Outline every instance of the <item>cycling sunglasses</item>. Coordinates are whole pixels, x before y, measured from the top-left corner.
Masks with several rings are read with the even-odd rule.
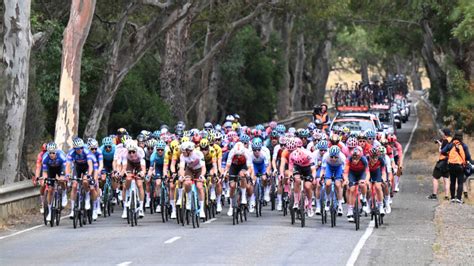
[[[55,155],[57,153],[55,152],[49,152],[50,155]]]
[[[327,149],[321,149],[318,151],[323,152],[327,152]]]
[[[111,149],[113,147],[109,145],[104,147],[106,148],[104,149]]]
[[[340,157],[336,156],[330,156],[331,159],[338,159]]]
[[[165,150],[161,149],[157,149],[157,152],[163,152]]]
[[[255,152],[261,151],[261,149],[253,149],[254,153]]]
[[[375,139],[373,138],[369,138],[366,140],[372,141]]]
[[[135,154],[137,152],[133,151],[129,151],[128,154]]]
[[[98,149],[96,148],[90,148],[91,151],[96,151]]]

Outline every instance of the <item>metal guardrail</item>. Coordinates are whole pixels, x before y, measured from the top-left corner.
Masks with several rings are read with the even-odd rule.
[[[20,200],[40,195],[38,187],[34,187],[31,180],[25,180],[16,183],[5,185],[0,187],[0,205],[2,205]]]

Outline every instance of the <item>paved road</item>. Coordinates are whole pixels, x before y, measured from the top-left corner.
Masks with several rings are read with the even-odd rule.
[[[174,222],[162,223],[160,215],[148,215],[139,221],[138,227],[132,228],[127,225],[126,221],[122,220],[117,212],[111,217],[101,218],[96,222],[79,229],[73,229],[70,219],[62,219],[60,227],[42,227],[25,233],[0,240],[0,265],[25,264],[94,264],[113,265],[123,263],[135,265],[160,263],[167,264],[267,264],[275,265],[306,264],[345,265],[369,224],[369,218],[362,218],[361,230],[355,232],[355,225],[347,222],[345,216],[338,219],[338,223],[336,228],[321,224],[319,215],[307,220],[307,226],[303,228],[296,224],[292,226],[289,217],[283,217],[281,213],[274,212],[264,209],[262,218],[257,218],[252,215],[247,222],[233,226],[231,217],[222,214],[210,223],[202,224],[200,229],[192,229],[192,225],[183,227]],[[388,252],[375,245],[380,234],[376,232],[368,240],[361,255],[364,264],[375,256]],[[385,218],[387,227],[392,226],[392,218],[402,221],[407,209],[400,206],[397,197],[394,201],[393,213]],[[416,117],[412,117],[397,134],[404,146],[407,142]],[[383,237],[394,237],[386,233]],[[380,232],[388,232],[383,228]],[[170,239],[177,239],[171,243]]]

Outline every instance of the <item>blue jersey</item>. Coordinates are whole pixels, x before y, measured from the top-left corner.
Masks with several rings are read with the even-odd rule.
[[[100,162],[103,162],[103,155],[101,150],[99,149],[98,149],[94,152],[91,151],[92,155],[95,157],[96,161],[94,163],[94,170],[98,170]]]
[[[61,169],[61,171],[65,171],[66,163],[67,157],[66,159],[66,154],[61,150],[57,150],[56,153],[56,157],[54,160],[50,158],[49,153],[50,152],[45,152],[43,156],[42,163],[42,170],[43,172],[47,172],[50,167],[58,168],[59,166]]]
[[[81,153],[79,154],[76,152],[74,148],[68,152],[67,157],[67,162],[72,163],[74,163],[78,165],[86,165],[89,161],[95,164],[97,160],[96,160],[95,156],[91,153],[91,151],[85,148],[83,148]]]
[[[111,148],[110,152],[107,152],[104,145],[103,144],[100,148],[100,149],[102,152],[104,163],[110,162],[111,163],[113,162],[115,151],[115,146],[117,145],[112,145],[112,150]]]
[[[155,149],[155,151],[151,154],[150,159],[150,167],[154,167],[156,176],[157,174],[162,175],[162,173],[164,162],[164,151],[162,156],[159,156]]]

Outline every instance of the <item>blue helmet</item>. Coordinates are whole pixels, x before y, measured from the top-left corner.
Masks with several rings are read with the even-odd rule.
[[[316,129],[316,125],[312,122],[310,122],[307,126],[307,127],[310,131],[314,131],[312,130]]]
[[[162,140],[158,140],[155,144],[156,149],[163,149],[163,151],[166,147],[166,143]]]
[[[263,144],[262,140],[259,138],[254,138],[252,141],[252,150],[260,150],[262,148]]]
[[[80,138],[76,137],[78,138],[74,138],[73,141],[73,148],[80,148],[84,147],[84,141]]]
[[[374,138],[376,137],[376,133],[372,130],[370,129],[366,131],[365,134],[366,138]]]
[[[328,142],[326,140],[322,140],[318,142],[316,146],[317,149],[320,150],[327,150],[328,148]]]
[[[103,137],[102,144],[102,145],[107,146],[111,146],[113,143],[113,139],[110,137],[105,137],[104,139]]]
[[[284,134],[286,131],[286,127],[282,124],[278,124],[275,129],[281,134]]]
[[[261,124],[258,125],[254,128],[261,131],[262,131],[266,130],[265,129],[263,125]]]
[[[245,144],[249,143],[250,141],[250,137],[248,135],[244,134],[243,133],[240,137],[240,141]]]
[[[329,156],[338,156],[340,152],[340,148],[338,146],[334,145],[329,149]]]

